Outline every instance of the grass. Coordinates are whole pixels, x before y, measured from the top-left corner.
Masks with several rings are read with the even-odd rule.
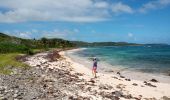
[[[7,54],[0,54],[0,74],[10,74],[12,71],[9,66],[16,67],[24,68],[28,68],[28,65],[25,64],[21,62],[16,60],[16,57],[20,55],[19,53],[11,53]]]

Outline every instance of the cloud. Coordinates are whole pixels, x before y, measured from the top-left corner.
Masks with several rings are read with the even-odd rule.
[[[30,35],[32,33],[28,32],[22,32],[17,34],[19,34],[19,37],[24,38],[28,38],[26,39],[31,38]]]
[[[115,13],[133,13],[134,12],[132,8],[130,6],[126,5],[121,2],[119,2],[117,3],[112,5],[112,11]]]
[[[150,10],[160,9],[169,5],[170,5],[170,0],[153,0],[155,1],[151,1],[143,5],[139,10],[139,12],[145,13],[149,11]]]
[[[40,38],[44,37],[49,38],[57,38],[70,39],[74,38],[77,34],[78,32],[79,34],[79,29],[72,29],[68,30],[68,29],[61,30],[61,29],[45,30],[39,30],[34,29],[30,30],[23,31],[19,30],[7,30],[2,32],[12,36],[16,36],[18,37],[30,39],[33,38]]]
[[[128,37],[132,38],[133,36],[133,34],[132,33],[128,33]]]
[[[93,22],[104,21],[109,20],[113,12],[114,13],[132,13],[133,11],[131,7],[120,2],[112,4],[108,1],[104,0],[25,0],[27,1],[21,0],[0,0],[0,17],[0,22],[9,23],[21,22],[34,21],[56,21],[75,22]],[[7,10],[3,11],[1,9],[5,9]],[[112,13],[109,11],[112,10]]]
[[[109,15],[107,5],[108,7],[108,3],[104,1],[84,0],[73,0],[75,1],[69,0],[26,0],[28,1],[20,0],[1,0],[0,3],[0,7],[3,8],[8,8],[9,10],[5,12],[0,12],[0,22],[16,22],[35,21],[59,21],[78,22],[93,22],[106,20]]]

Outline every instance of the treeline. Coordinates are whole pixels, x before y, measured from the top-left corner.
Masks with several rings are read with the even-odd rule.
[[[138,46],[143,44],[130,43],[124,42],[93,42],[91,43],[79,41],[72,41],[72,43],[79,47],[83,47],[81,46],[85,47],[89,47],[100,46]]]
[[[1,33],[0,34],[0,53],[16,53],[14,52],[22,53],[33,54],[35,49],[37,50],[38,49],[42,49],[46,50],[50,48],[63,48],[74,47],[75,45],[69,41],[61,39],[57,39],[57,38],[52,39],[42,38],[37,40],[35,39],[24,39],[16,37],[11,36]]]

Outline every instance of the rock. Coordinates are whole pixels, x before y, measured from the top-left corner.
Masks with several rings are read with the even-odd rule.
[[[8,100],[8,99],[4,97],[0,97],[0,100]]]
[[[13,96],[15,99],[18,95],[19,94],[14,94]]]
[[[138,86],[138,84],[134,83],[131,85]]]
[[[145,85],[152,87],[156,87],[157,86],[153,85],[152,84],[145,81],[144,80]]]
[[[107,85],[100,84],[99,87],[99,89],[111,90],[113,87],[109,85],[105,84]]]
[[[94,83],[96,82],[92,79],[89,81],[88,82]]]
[[[91,91],[91,87],[89,87],[85,90],[87,91]]]
[[[68,99],[70,100],[74,100],[74,97],[73,96],[69,96]]]
[[[117,72],[118,75],[120,75],[120,72]]]
[[[125,78],[125,77],[120,75],[120,78]]]
[[[118,79],[118,78],[114,76],[114,77],[111,78],[117,79]]]
[[[129,79],[124,79],[127,81],[132,81]]]
[[[105,98],[108,98],[112,100],[119,100],[120,98],[116,96],[115,96],[111,93],[102,91],[97,94],[101,95],[103,98],[107,99]]]
[[[125,85],[121,84],[119,84],[115,87],[122,90],[124,87],[125,89]]]
[[[166,96],[163,96],[162,99],[165,100],[170,100],[170,98]]]
[[[159,82],[155,79],[152,79],[149,81],[154,82]]]
[[[124,96],[122,91],[115,91],[111,93],[114,94],[112,95],[119,97],[123,97]]]
[[[74,75],[83,76],[83,74],[81,73],[74,73],[76,74]]]
[[[144,83],[147,83],[145,80]]]
[[[5,90],[5,88],[0,86],[0,94],[3,94]]]
[[[129,95],[124,95],[124,98],[128,99],[132,99],[133,98],[131,94],[127,94]]]
[[[150,84],[152,83],[146,83],[144,84],[151,87],[155,87],[157,86]]]

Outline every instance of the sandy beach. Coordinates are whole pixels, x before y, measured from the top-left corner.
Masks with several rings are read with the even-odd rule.
[[[20,59],[31,67],[28,69],[24,69],[11,67],[12,73],[9,75],[0,75],[0,99],[5,100],[12,100],[16,99],[31,100],[35,99],[36,100],[170,100],[170,83],[162,82],[155,77],[150,77],[151,81],[146,80],[146,81],[132,79],[125,76],[120,72],[115,74],[115,71],[104,73],[99,71],[97,74],[97,78],[93,78],[91,69],[85,65],[82,64],[67,56],[66,53],[71,50],[63,51],[55,50],[53,51],[42,52],[28,57]],[[71,51],[80,50],[78,49],[74,49]]]
[[[170,98],[170,91],[169,93],[170,88],[170,84],[167,82],[157,82],[136,80],[127,78],[121,75],[121,72],[120,74],[108,73],[97,73],[97,78],[93,79],[95,82],[95,86],[94,86],[91,88],[97,91],[101,91],[101,90],[97,88],[102,84],[114,87],[111,89],[107,90],[107,92],[111,92],[114,90],[124,92],[122,93],[128,95],[130,94],[134,96],[134,97],[138,97],[139,99],[143,99],[150,98],[151,100],[155,99],[159,100],[165,98],[165,97]],[[88,81],[90,81],[91,80],[93,76],[92,77],[91,69],[87,68],[86,66],[74,61],[65,54],[67,52],[65,51],[60,52],[60,53],[66,60],[67,61],[71,63],[71,66],[75,72],[81,73],[83,74],[82,78]],[[150,77],[151,80],[153,77]],[[156,78],[156,77],[153,78],[157,79]]]

